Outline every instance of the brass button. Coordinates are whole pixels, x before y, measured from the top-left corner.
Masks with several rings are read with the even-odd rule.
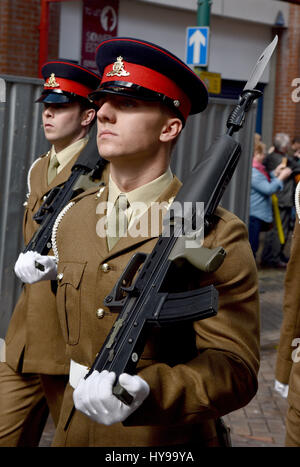
[[[61,280],[63,277],[63,273],[59,273],[57,276],[57,280]]]
[[[98,319],[99,319],[103,318],[105,313],[104,310],[105,309],[100,308],[98,310],[97,308],[96,315]]]
[[[47,195],[44,195],[43,197],[43,201],[45,201],[47,199]]]
[[[101,266],[102,271],[106,273],[107,272],[111,269],[108,263],[103,263]]]

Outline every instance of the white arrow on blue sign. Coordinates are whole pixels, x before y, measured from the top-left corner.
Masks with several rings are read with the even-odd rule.
[[[186,44],[186,62],[188,65],[201,66],[208,66],[209,35],[209,27],[205,26],[199,27],[187,27]]]

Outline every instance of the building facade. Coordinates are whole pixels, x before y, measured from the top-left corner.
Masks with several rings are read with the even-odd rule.
[[[56,58],[69,59],[91,68],[96,45],[104,38],[114,35],[135,37],[156,42],[170,50],[185,61],[186,55],[186,27],[197,25],[197,0],[108,0],[1,0],[0,5],[0,74],[34,77],[38,77],[41,61]],[[270,0],[214,0],[211,5],[210,26],[210,41],[208,71],[221,74],[221,98],[236,98],[242,90],[251,69],[260,53],[277,33],[279,37],[278,48],[261,80],[260,85],[264,92],[264,96],[258,107],[257,131],[261,133],[267,144],[271,144],[274,133],[281,131],[288,132],[293,138],[299,131],[300,117],[296,99],[292,98],[299,86],[297,79],[300,75],[300,2],[295,0],[293,2]],[[45,11],[48,11],[47,22],[45,31]]]

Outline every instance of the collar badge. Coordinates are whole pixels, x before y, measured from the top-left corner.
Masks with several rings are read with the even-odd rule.
[[[123,76],[127,76],[131,74],[124,69],[123,57],[121,56],[117,57],[117,58],[116,62],[114,62],[112,71],[106,73],[106,76],[116,76],[120,77]]]
[[[52,72],[50,76],[47,80],[44,85],[44,87],[51,87],[53,88],[61,86],[57,82],[55,78],[55,74],[53,73]]]

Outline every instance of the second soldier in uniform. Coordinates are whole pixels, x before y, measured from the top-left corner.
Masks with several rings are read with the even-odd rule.
[[[65,354],[65,347],[56,313],[55,296],[51,289],[51,280],[33,284],[37,278],[25,276],[21,280],[32,283],[24,286],[12,316],[5,340],[6,348],[6,361],[0,363],[0,446],[37,446],[48,415],[48,406],[55,424],[58,420],[61,403],[69,369],[69,362]],[[38,101],[44,105],[42,118],[45,137],[52,145],[48,153],[34,161],[28,175],[28,198],[26,202],[23,224],[24,243],[27,244],[39,226],[32,218],[43,202],[44,196],[54,187],[62,184],[68,179],[73,165],[87,143],[89,131],[95,120],[96,108],[87,98],[88,94],[97,87],[100,81],[97,75],[84,68],[70,63],[57,60],[46,63],[41,70],[44,80],[44,88]],[[22,255],[15,266],[18,272]]]

